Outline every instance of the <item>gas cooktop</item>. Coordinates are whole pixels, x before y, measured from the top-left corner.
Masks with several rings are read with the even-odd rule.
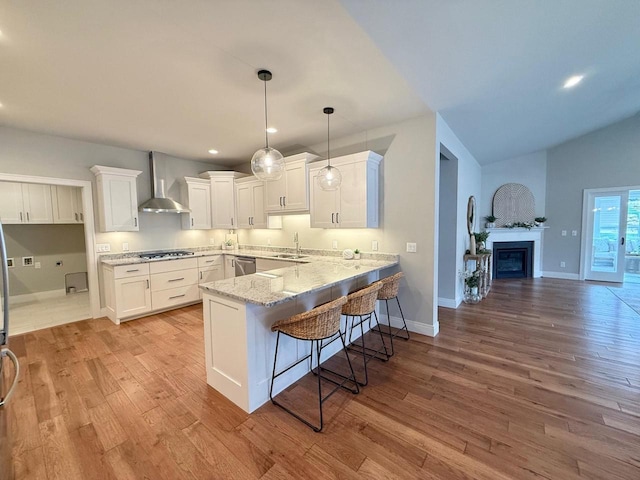
[[[138,255],[141,258],[150,260],[154,259],[171,258],[176,258],[181,257],[190,256],[194,255],[194,252],[183,250],[179,250],[175,251],[162,251],[146,252]]]

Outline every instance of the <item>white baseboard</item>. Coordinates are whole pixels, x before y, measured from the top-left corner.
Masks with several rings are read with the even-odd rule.
[[[37,301],[41,301],[53,298],[59,297],[63,297],[66,295],[66,291],[63,288],[58,290],[53,290],[41,292],[37,292],[28,294],[16,295],[9,297],[9,303],[17,304],[30,302]]]
[[[579,274],[570,273],[558,272],[544,271],[542,275],[543,277],[550,278],[564,279],[573,280],[580,280],[580,278]]]
[[[456,300],[448,298],[439,297],[438,300],[438,306],[441,307],[453,309],[457,309],[461,302],[461,300]]]
[[[439,323],[437,322],[434,324],[426,324],[421,322],[417,322],[412,320],[406,319],[407,327],[409,331],[428,336],[435,337],[439,332]],[[391,318],[391,325],[396,328],[399,328],[403,326],[401,317],[396,317],[392,315]],[[387,318],[386,314],[379,313],[380,322],[387,323]]]

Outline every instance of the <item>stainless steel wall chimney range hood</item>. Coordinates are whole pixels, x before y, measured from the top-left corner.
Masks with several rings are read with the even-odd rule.
[[[165,192],[165,180],[163,179],[158,180],[156,177],[156,164],[154,152],[150,150],[149,156],[152,198],[141,204],[139,207],[139,212],[162,213],[189,213],[191,210],[170,198],[167,198]]]

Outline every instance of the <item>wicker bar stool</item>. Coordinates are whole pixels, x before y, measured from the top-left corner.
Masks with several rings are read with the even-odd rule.
[[[367,363],[373,358],[383,361],[387,361],[390,357],[381,331],[378,330],[382,344],[381,348],[377,350],[366,346],[365,341],[363,324],[368,321],[371,328],[371,322],[374,317],[378,292],[383,286],[381,282],[376,282],[366,287],[351,293],[347,297],[347,302],[342,308],[342,314],[347,317],[347,325],[350,317],[352,318],[349,336],[349,345],[348,349],[362,354],[363,360],[365,377],[364,382],[357,382],[362,386],[368,385],[368,374]],[[354,329],[359,326],[361,331],[360,343],[352,343],[351,339]],[[375,316],[375,321],[377,324],[377,316]]]
[[[401,338],[404,340],[409,340],[410,336],[402,309],[398,298],[398,294],[400,279],[404,277],[404,272],[399,272],[395,274],[380,280],[382,287],[378,293],[377,300],[384,300],[386,304],[387,316],[388,323],[386,332],[382,330],[383,323],[378,322],[378,326],[376,330],[380,330],[385,335],[390,338],[390,356],[394,355],[393,339],[397,337]],[[389,311],[389,300],[395,299],[396,299],[403,323],[403,326],[396,330],[394,334],[392,330]],[[400,333],[404,331],[406,332],[406,336]]]
[[[359,393],[359,388],[346,347],[345,336],[340,329],[341,308],[347,303],[347,297],[343,296],[336,300],[319,306],[309,311],[298,314],[288,318],[276,321],[271,327],[271,331],[277,332],[273,371],[269,395],[272,402],[317,432],[321,431],[323,427],[323,403],[340,388],[347,390],[355,394]],[[313,373],[318,377],[319,424],[315,425],[275,400],[273,396],[273,389],[275,378],[285,373],[305,360],[310,359],[312,373],[313,371],[313,357],[314,343],[316,351],[317,371]],[[340,375],[344,380],[340,383],[321,374],[321,350],[338,337],[341,341],[351,374],[350,377]],[[276,374],[276,370],[280,333],[299,340],[306,340],[311,342],[310,354]],[[323,397],[321,384],[323,379],[333,383],[337,386],[329,393]],[[354,385],[353,389],[346,386],[349,381]],[[330,340],[326,345],[323,340]]]

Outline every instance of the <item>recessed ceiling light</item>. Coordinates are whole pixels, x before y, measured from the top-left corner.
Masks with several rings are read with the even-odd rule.
[[[213,154],[211,155],[215,155],[219,153],[219,151],[215,149],[211,149],[207,151],[209,152],[207,153]]]
[[[565,82],[563,86],[563,88],[568,89],[566,88],[571,88],[577,85],[583,80],[584,76],[585,75],[576,75],[568,78]]]
[[[266,129],[267,133],[277,133],[278,131],[278,129],[274,127],[270,127]]]

